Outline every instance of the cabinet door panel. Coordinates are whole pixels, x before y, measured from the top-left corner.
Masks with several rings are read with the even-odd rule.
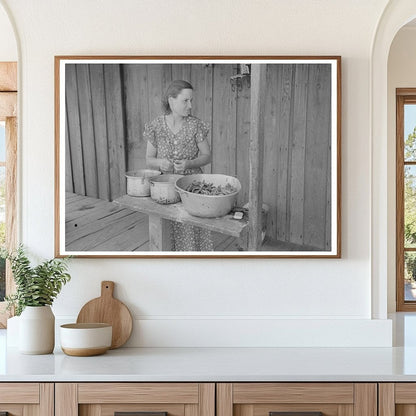
[[[416,383],[379,383],[379,416],[416,416]]]
[[[305,413],[316,414],[320,412],[324,416],[377,416],[377,385],[373,383],[234,383],[218,383],[217,388],[217,416],[276,416],[272,412],[286,412],[294,415]]]
[[[215,383],[132,383],[63,383],[56,386],[56,401],[55,416],[113,416],[117,412],[165,412],[169,416],[215,416]]]
[[[5,414],[9,416],[54,416],[54,387],[53,383],[0,383],[0,415]]]

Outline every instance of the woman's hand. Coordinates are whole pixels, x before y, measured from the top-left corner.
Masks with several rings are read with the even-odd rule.
[[[159,166],[161,171],[164,172],[172,172],[174,168],[174,167],[173,163],[169,160],[167,159],[160,159],[160,163]]]
[[[174,163],[174,171],[177,173],[184,173],[185,170],[188,169],[189,165],[189,161],[185,159],[181,159],[183,160],[175,160]]]

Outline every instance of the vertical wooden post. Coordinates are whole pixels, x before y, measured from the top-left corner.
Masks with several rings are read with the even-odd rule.
[[[264,136],[264,115],[265,103],[266,81],[266,64],[252,64],[251,69],[251,106],[250,129],[249,156],[249,234],[248,249],[253,252],[261,246],[262,207],[263,201],[263,170]]]

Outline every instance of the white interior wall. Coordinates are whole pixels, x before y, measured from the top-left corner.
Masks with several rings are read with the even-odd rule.
[[[18,53],[15,35],[12,26],[11,21],[4,8],[0,6],[0,61],[18,61]]]
[[[342,139],[342,259],[80,259],[73,259],[71,267],[72,280],[55,302],[54,310],[59,320],[73,320],[84,302],[99,295],[100,280],[115,280],[116,295],[126,303],[136,319],[135,335],[129,345],[391,345],[391,327],[386,318],[386,299],[380,296],[377,319],[372,321],[371,238],[370,54],[375,30],[387,0],[325,0],[288,2],[284,0],[242,0],[194,2],[166,0],[163,4],[149,0],[124,0],[116,3],[111,0],[71,1],[0,0],[10,10],[21,40],[21,110],[20,139],[21,185],[20,194],[22,205],[21,240],[35,255],[52,258],[54,251],[54,55],[166,55],[183,54],[242,55],[341,55],[343,84]]]
[[[396,157],[396,96],[395,94],[396,88],[416,87],[416,55],[414,47],[416,40],[416,26],[403,27],[396,35],[391,45],[388,62],[388,163],[387,167],[388,173],[388,211],[389,215],[388,226],[388,249],[389,253],[388,257],[389,261],[388,266],[388,308],[389,312],[395,312],[396,306],[395,296],[396,294],[396,282],[395,278],[396,272],[395,252],[396,248],[395,241],[395,198],[396,186],[395,181]]]

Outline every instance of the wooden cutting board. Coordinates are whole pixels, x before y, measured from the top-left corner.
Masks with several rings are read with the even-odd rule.
[[[121,346],[127,341],[131,334],[132,330],[132,317],[127,307],[120,301],[113,297],[113,293],[115,284],[111,281],[103,281],[101,284],[101,296],[90,301],[85,304],[80,311],[77,318],[77,323],[107,323],[112,325],[112,340],[111,349],[117,348]]]

